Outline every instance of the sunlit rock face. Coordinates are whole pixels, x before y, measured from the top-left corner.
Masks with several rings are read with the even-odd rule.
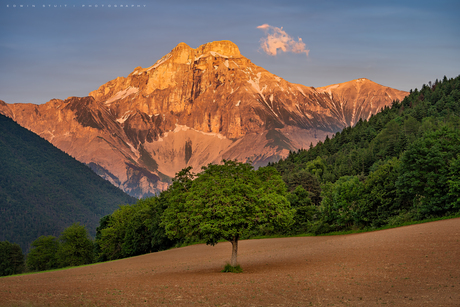
[[[360,118],[367,119],[394,100],[402,100],[408,93],[379,85],[367,79],[360,79],[319,88],[290,83],[258,66],[240,54],[238,47],[230,41],[219,41],[206,44],[194,49],[182,42],[152,66],[146,68],[138,67],[126,77],[119,77],[101,86],[86,97],[71,97],[65,100],[54,99],[42,105],[24,104],[7,104],[0,100],[0,113],[12,118],[21,125],[38,134],[80,161],[85,163],[100,175],[133,196],[143,197],[155,194],[167,187],[170,178],[184,167],[192,166],[197,173],[202,166],[212,162],[217,163],[224,159],[237,159],[241,161],[250,161],[257,167],[287,156],[290,150],[305,148],[346,127],[355,124]]]

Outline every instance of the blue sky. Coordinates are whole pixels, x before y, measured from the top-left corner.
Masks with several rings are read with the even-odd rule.
[[[291,82],[317,87],[348,81],[358,78],[368,78],[380,84],[407,91],[444,76],[456,78],[460,73],[460,0],[444,1],[317,1],[269,1],[191,1],[101,0],[0,0],[0,99],[8,103],[44,103],[53,98],[65,99],[70,96],[84,96],[101,85],[119,76],[126,76],[138,66],[149,67],[182,41],[194,48],[207,42],[218,40],[231,40],[239,46],[241,53],[254,63]],[[300,38],[308,52],[295,53],[288,48],[285,53],[279,48],[275,56],[266,53],[261,45],[275,30],[283,31],[292,42],[298,43]],[[257,27],[265,24],[270,25],[271,32]]]

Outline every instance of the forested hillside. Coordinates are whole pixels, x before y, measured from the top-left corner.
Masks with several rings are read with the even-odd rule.
[[[273,164],[281,174],[292,194],[291,203],[307,215],[302,216],[303,223],[297,224],[298,231],[324,232],[352,228],[373,227],[455,213],[460,210],[460,76],[454,79],[438,81],[425,85],[419,90],[415,90],[401,102],[396,101],[368,120],[360,121],[353,127],[349,127],[313,147],[292,153],[285,159]]]
[[[45,140],[17,124],[9,118],[0,114],[0,241],[6,240],[19,244],[24,251],[28,251],[30,243],[42,235],[51,235],[58,236],[63,229],[75,222],[86,225],[89,231],[93,235],[101,217],[112,212],[122,204],[134,203],[136,200],[97,175],[88,167],[56,148]]]

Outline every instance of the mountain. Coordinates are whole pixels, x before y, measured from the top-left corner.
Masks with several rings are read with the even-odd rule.
[[[27,251],[31,242],[42,235],[53,235],[57,236],[67,227],[76,222],[86,225],[89,232],[93,235],[101,217],[110,214],[122,204],[133,203],[137,200],[98,176],[85,165],[77,161],[37,135],[20,126],[8,117],[0,115],[0,241],[6,240],[19,244],[23,251]]]
[[[62,150],[89,166],[100,175],[133,196],[139,197],[151,195],[166,188],[171,177],[184,167],[191,166],[197,171],[204,165],[224,159],[237,159],[241,161],[251,161],[257,167],[287,156],[291,150],[305,148],[346,127],[353,125],[361,118],[367,119],[395,99],[402,100],[408,93],[379,85],[367,79],[361,79],[317,89],[289,82],[256,65],[240,54],[238,47],[230,41],[218,41],[205,44],[195,49],[182,42],[152,66],[147,68],[138,67],[126,77],[119,77],[101,86],[86,97],[71,97],[65,100],[54,99],[42,105],[0,103],[0,112],[12,118],[21,125],[40,135]]]

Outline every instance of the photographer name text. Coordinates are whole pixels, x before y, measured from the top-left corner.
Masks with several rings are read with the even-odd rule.
[[[145,8],[146,6],[145,4],[141,5],[129,4],[124,5],[122,4],[83,4],[79,5],[73,4],[67,5],[69,4],[43,4],[37,5],[33,4],[33,5],[10,4],[9,4],[5,4],[7,8]]]

